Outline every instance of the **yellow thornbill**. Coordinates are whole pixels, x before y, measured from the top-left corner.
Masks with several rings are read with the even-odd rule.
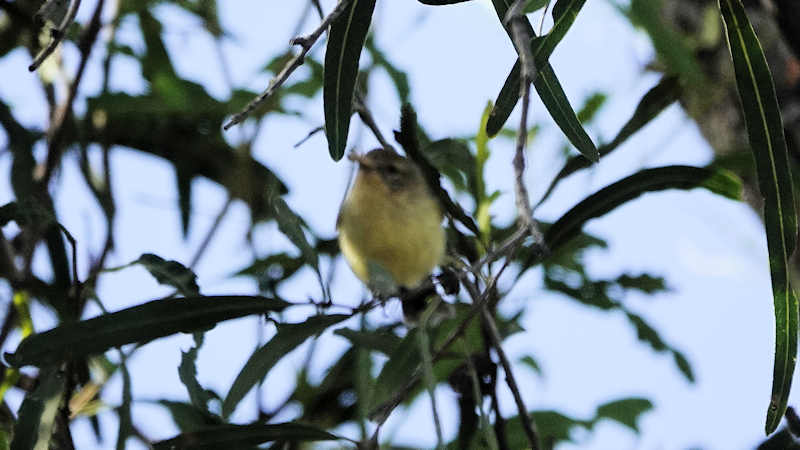
[[[445,247],[445,235],[442,226],[442,213],[438,202],[432,193],[417,165],[390,149],[375,149],[364,155],[351,154],[350,159],[356,161],[359,166],[356,178],[340,209],[337,226],[341,251],[355,274],[370,288],[375,288],[375,268],[378,267],[390,275],[397,286],[412,289],[418,286],[442,260]]]

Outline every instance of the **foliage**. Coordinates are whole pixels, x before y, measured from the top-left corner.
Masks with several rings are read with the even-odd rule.
[[[70,426],[80,405],[100,438],[98,413],[118,416],[117,449],[132,437],[156,448],[253,448],[271,442],[274,448],[300,448],[300,442],[332,441],[365,449],[391,443],[380,426],[402,406],[429,396],[437,419],[434,388],[446,387],[459,402],[458,435],[445,438],[437,424],[437,444],[454,448],[551,448],[592,430],[601,421],[614,421],[634,434],[653,403],[642,397],[625,397],[600,404],[588,418],[524,405],[514,378],[520,366],[544,373],[535,354],[528,352],[512,368],[501,344],[522,330],[521,319],[527,308],[507,317],[499,307],[512,287],[524,277],[541,277],[543,289],[600,312],[623,315],[644,345],[673,359],[677,369],[690,383],[696,379],[689,360],[625,301],[629,290],[651,295],[667,290],[667,282],[659,275],[623,273],[600,279],[585,269],[584,256],[588,249],[608,247],[605,241],[582,231],[586,223],[653,191],[703,189],[733,200],[741,200],[742,178],[720,161],[701,167],[675,165],[645,169],[625,176],[565,209],[554,223],[537,223],[530,217],[521,164],[508,162],[508,175],[516,177],[517,221],[505,226],[489,214],[492,205],[509,197],[487,187],[486,174],[495,139],[517,138],[517,160],[540,126],[555,128],[572,151],[538,203],[544,202],[566,177],[597,164],[686,93],[709,82],[689,39],[659,19],[660,2],[634,1],[619,10],[650,36],[664,72],[611,141],[597,144],[587,129],[602,114],[607,95],[595,92],[576,113],[549,59],[580,16],[585,1],[492,0],[499,26],[514,43],[521,28],[528,37],[493,104],[488,105],[474,136],[430,137],[408,101],[413,98],[410,77],[373,38],[382,31],[372,20],[381,0],[343,0],[326,14],[318,2],[310,1],[303,20],[318,8],[320,27],[291,41],[301,49],[274,55],[262,70],[275,77],[262,95],[234,86],[224,101],[210,94],[207,87],[184,76],[163,38],[166,26],[157,9],[168,4],[196,18],[217,44],[233,30],[223,29],[215,0],[121,2],[113,9],[102,0],[79,7],[93,12],[85,22],[77,23],[63,1],[47,0],[38,16],[31,2],[0,2],[0,58],[22,49],[33,55],[48,47],[77,47],[80,60],[76,73],[57,55],[40,54],[39,82],[51,107],[46,131],[22,124],[5,98],[0,98],[0,125],[6,134],[14,201],[0,207],[0,276],[13,292],[0,334],[7,364],[0,393],[19,388],[26,393],[15,419],[0,424],[0,448],[71,447]],[[340,257],[335,237],[318,235],[293,205],[286,184],[251,152],[258,132],[273,115],[295,116],[292,97],[321,98],[329,158],[339,162],[351,142],[354,113],[383,146],[393,146],[380,133],[369,108],[369,77],[385,72],[403,104],[394,140],[420,168],[445,211],[450,260],[431,281],[431,301],[419,324],[375,324],[367,313],[381,307],[386,298],[364,299],[357,307],[334,304],[322,265]],[[188,237],[194,206],[191,181],[202,178],[215,183],[229,199],[216,221],[220,222],[235,199],[247,206],[251,219],[248,234],[258,225],[272,224],[293,248],[260,255],[246,268],[228,267],[228,273],[257,281],[257,295],[203,295],[194,269],[216,229],[216,224],[194,258],[186,264],[147,252],[123,267],[110,267],[108,257],[127,237],[115,235],[119,192],[112,192],[111,159],[121,148],[162,159],[173,167],[182,232]],[[720,0],[718,15],[723,20],[764,206],[777,336],[772,396],[766,422],[767,435],[776,430],[786,410],[797,349],[798,303],[789,280],[797,230],[790,162],[772,75],[741,0]],[[204,384],[196,363],[205,335],[221,321],[259,315],[275,326],[275,335],[254,351],[223,397]],[[76,154],[83,181],[106,217],[106,240],[85,275],[78,274],[75,238],[59,222],[55,171],[69,163]],[[132,398],[129,360],[146,343],[181,333],[192,333],[195,344],[182,354],[177,375],[186,388],[185,400]],[[128,269],[140,265],[159,283],[175,290],[171,295],[86,319],[91,304],[104,308],[95,288],[109,272]],[[309,355],[283,405],[248,424],[231,423],[231,416],[254,388],[258,389],[271,370],[310,340]],[[148,401],[169,411],[181,434],[153,444],[138,430],[131,404]],[[536,70],[531,83],[553,123],[504,129],[517,103],[527,109],[523,65],[529,55]],[[133,61],[146,88],[141,93],[113,90],[112,61]],[[347,342],[319,380],[307,370],[318,341]],[[282,287],[308,270],[320,285],[318,299],[282,298]],[[116,375],[122,379],[122,403],[107,411],[87,406],[104,398],[105,382]],[[50,307],[59,322],[51,329],[35,333],[29,303]],[[88,94],[78,90],[88,65],[102,76],[102,89]],[[505,385],[515,395],[516,415],[504,418],[497,403]],[[143,45],[134,48],[119,41],[116,28],[132,24]],[[527,14],[550,14],[550,31],[537,37]],[[44,254],[52,279],[38,277],[31,268],[36,251]],[[20,367],[36,366],[35,387],[22,385]],[[420,4],[456,9],[466,0],[419,0]],[[7,348],[8,335],[17,328],[25,339],[15,348]],[[65,94],[52,74],[53,70],[70,73]],[[102,168],[88,157],[90,147],[102,149]],[[792,430],[782,429],[767,442],[786,442]],[[324,61],[310,49],[326,37]],[[344,435],[343,426],[357,424],[360,436]],[[239,125],[245,138],[233,145],[230,136]]]

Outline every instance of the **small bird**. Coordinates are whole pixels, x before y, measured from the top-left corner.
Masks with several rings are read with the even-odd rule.
[[[442,260],[445,248],[445,235],[442,225],[442,211],[439,203],[426,182],[418,166],[410,160],[389,149],[379,148],[362,155],[353,153],[348,157],[359,164],[357,176],[341,207],[337,221],[338,239],[342,253],[353,271],[367,286],[378,294],[391,295],[397,292],[383,292],[385,283],[377,279],[388,273],[395,288],[413,289],[418,286]]]

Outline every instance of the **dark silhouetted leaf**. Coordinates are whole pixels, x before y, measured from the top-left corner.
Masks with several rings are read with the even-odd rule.
[[[57,367],[45,367],[39,372],[38,381],[38,386],[27,394],[20,407],[10,450],[28,450],[36,448],[47,448],[59,409],[66,380],[63,374]]]
[[[292,422],[275,424],[220,425],[182,434],[172,439],[153,443],[154,450],[223,450],[243,448],[245,446],[253,446],[268,442],[278,441],[295,442],[322,441],[339,440],[343,438],[312,426]]]
[[[281,359],[312,336],[320,333],[329,327],[350,317],[350,315],[338,314],[340,315],[319,315],[310,317],[304,322],[292,324],[279,324],[277,333],[272,339],[253,353],[234,381],[223,403],[222,411],[223,417],[228,417],[235,409],[241,400],[260,380],[264,379],[274,365]]]
[[[222,425],[222,419],[198,408],[191,404],[180,402],[165,400],[159,400],[157,403],[167,408],[175,423],[182,432],[191,432],[201,430],[205,428],[217,425]]]
[[[738,92],[740,97],[751,148],[755,158],[759,190],[764,199],[764,219],[766,230],[774,304],[776,336],[772,394],[767,414],[765,430],[768,435],[776,429],[782,418],[786,408],[796,361],[798,330],[798,302],[790,283],[789,260],[795,250],[797,229],[792,182],[782,120],[772,77],[759,41],[750,23],[740,0],[719,0],[736,76]]]
[[[166,260],[154,254],[144,253],[134,262],[141,265],[161,284],[168,285],[174,287],[183,295],[187,297],[199,295],[199,288],[196,282],[196,275],[193,271],[176,261],[172,260]]]
[[[180,332],[189,332],[210,327],[222,321],[254,314],[262,314],[272,311],[281,311],[292,304],[283,301],[264,297],[240,296],[210,296],[165,300],[157,300],[91,319],[65,324],[45,332],[28,337],[20,343],[15,353],[6,355],[7,361],[15,366],[35,365],[40,366],[90,354],[101,353],[110,348],[137,342],[145,342]]]
[[[645,126],[665,109],[676,101],[680,93],[680,87],[677,77],[664,76],[657,85],[652,88],[643,96],[631,117],[621,129],[612,141],[599,147],[599,152],[602,157],[610,153],[635,133]],[[548,187],[545,193],[539,201],[539,204],[543,203],[551,194],[557,183],[577,171],[591,166],[591,161],[581,156],[573,156],[567,162]]]
[[[360,57],[370,25],[376,0],[351,0],[342,14],[331,24],[325,57],[323,97],[325,121],[325,128],[330,155],[337,162],[344,154],[346,147]]]
[[[689,189],[697,187],[703,187],[717,194],[733,199],[740,199],[741,183],[732,173],[724,170],[675,165],[643,170],[604,188],[579,203],[560,218],[545,232],[545,242],[550,250],[555,250],[577,234],[588,220],[604,215],[619,206],[647,192],[669,189]]]
[[[397,350],[401,344],[402,340],[393,333],[387,330],[379,331],[355,330],[347,328],[336,329],[334,333],[347,339],[354,345],[370,350],[378,351],[386,355],[390,355]]]

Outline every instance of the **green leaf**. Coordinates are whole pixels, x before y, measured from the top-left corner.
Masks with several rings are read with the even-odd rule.
[[[676,165],[643,170],[610,185],[591,195],[572,208],[550,227],[545,234],[545,241],[549,249],[554,251],[578,234],[588,220],[604,215],[619,206],[647,192],[659,191],[669,189],[689,189],[697,187],[703,187],[717,194],[733,199],[740,199],[741,184],[737,177],[726,170]]]
[[[787,150],[780,111],[771,74],[759,41],[747,17],[740,0],[720,0],[719,4],[733,61],[739,93],[750,143],[754,156],[760,193],[764,198],[764,212],[774,304],[776,329],[776,342],[772,394],[768,410],[765,430],[768,435],[775,430],[780,422],[786,409],[797,353],[798,313],[798,302],[790,283],[789,260],[795,249],[796,242],[797,224]]]
[[[303,230],[305,224],[301,217],[295,213],[281,197],[277,196],[273,196],[270,201],[279,230],[300,250],[306,263],[318,271],[318,256],[315,250],[309,243]]]
[[[375,66],[382,67],[390,78],[396,90],[401,103],[408,103],[410,99],[410,86],[407,73],[399,69],[386,58],[386,56],[377,46],[374,39],[368,38],[366,41],[365,47],[368,51]]]
[[[325,129],[331,157],[336,161],[340,160],[344,154],[346,147],[360,57],[370,25],[376,0],[351,0],[349,4],[341,15],[331,23],[325,58],[323,96],[325,123]]]
[[[443,5],[447,5],[465,2],[470,0],[419,0],[420,3],[427,5],[436,5],[434,6]]]
[[[410,379],[411,380],[422,360],[419,352],[418,329],[414,328],[408,332],[408,333],[389,356],[388,360],[382,369],[374,384],[374,393],[372,396],[372,402],[368,409],[372,412],[376,407],[380,406],[390,398],[399,389],[406,385]]]
[[[90,319],[65,324],[42,333],[31,336],[22,341],[15,353],[5,355],[8,362],[16,367],[28,365],[41,366],[91,354],[101,353],[110,348],[137,342],[146,342],[176,333],[206,329],[222,321],[254,314],[262,314],[272,311],[281,311],[292,304],[280,300],[262,297],[244,296],[207,296],[154,301]]]
[[[191,432],[201,430],[210,426],[219,425],[223,425],[220,418],[198,408],[191,404],[167,400],[159,400],[157,403],[166,408],[169,412],[178,428],[184,432]]]
[[[599,160],[598,150],[579,122],[548,60],[552,52],[565,35],[573,23],[585,0],[560,0],[553,10],[554,24],[548,35],[531,39],[531,50],[538,73],[534,81],[534,87],[551,116],[568,139],[581,154],[593,161]],[[494,136],[500,131],[510,115],[520,96],[521,77],[519,60],[517,60],[502,87],[486,125],[487,134]],[[499,19],[502,21],[513,0],[492,0]],[[530,33],[534,35],[532,27],[527,23]]]
[[[702,86],[706,81],[703,73],[692,49],[685,36],[667,24],[663,14],[660,0],[632,0],[630,4],[629,17],[633,23],[643,27],[648,34],[658,56],[667,66],[670,73],[678,74],[689,86]]]
[[[548,4],[550,0],[528,0],[525,5],[523,10],[526,14],[534,12],[544,7]]]
[[[438,171],[449,179],[457,190],[468,192],[474,196],[477,190],[476,181],[476,159],[465,140],[447,138],[431,142],[421,150]]]
[[[261,380],[265,378],[273,366],[281,359],[312,336],[320,333],[329,327],[352,316],[339,314],[337,315],[319,315],[310,317],[304,322],[292,324],[279,324],[277,332],[273,338],[253,353],[234,381],[223,403],[222,410],[223,417],[228,417],[235,409],[244,396]]]
[[[391,332],[387,330],[355,330],[348,328],[341,328],[334,331],[334,334],[341,336],[349,340],[354,346],[358,346],[370,350],[378,351],[386,355],[390,355],[397,350],[401,343],[401,339]]]
[[[142,265],[160,284],[168,285],[174,287],[183,295],[187,297],[199,295],[199,287],[196,281],[196,275],[193,271],[177,261],[171,260],[166,260],[154,254],[144,253],[133,263]]]
[[[204,335],[199,332],[194,335],[195,344],[189,351],[181,352],[181,362],[178,368],[179,378],[182,384],[186,387],[191,403],[199,410],[207,414],[210,414],[208,403],[217,396],[215,393],[202,387],[197,379],[196,361],[200,347],[202,346],[204,339]]]
[[[657,85],[652,88],[642,97],[633,114],[611,142],[600,146],[598,150],[602,158],[614,150],[631,136],[641,129],[677,100],[681,91],[677,76],[664,76]],[[582,156],[573,156],[567,162],[551,183],[539,202],[539,205],[547,199],[559,181],[578,171],[591,166],[591,162]]]
[[[60,370],[54,366],[42,368],[39,374],[37,387],[26,395],[20,407],[10,450],[28,450],[36,448],[47,448],[50,440],[64,389],[66,380]]]
[[[519,360],[519,362],[525,365],[534,371],[538,376],[543,376],[543,372],[538,362],[530,355],[526,355]]]
[[[585,102],[577,113],[578,120],[583,124],[585,124],[592,121],[598,112],[607,101],[608,97],[605,93],[599,92],[595,92],[583,101]]]
[[[154,450],[217,450],[237,449],[247,446],[254,446],[273,441],[298,442],[343,440],[343,438],[315,427],[292,422],[273,424],[227,425],[214,426],[192,432],[184,433],[171,439],[154,443],[153,446]]]
[[[653,409],[653,405],[650,400],[643,398],[627,398],[606,403],[598,407],[596,414],[595,421],[606,418],[613,420],[629,428],[639,434],[638,421],[641,415]]]

